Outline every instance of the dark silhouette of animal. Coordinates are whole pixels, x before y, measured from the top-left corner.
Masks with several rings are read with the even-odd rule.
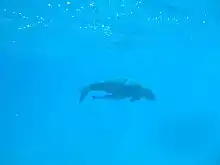
[[[90,85],[85,87],[82,89],[80,98],[79,103],[81,103],[85,98],[87,96],[89,92],[96,91],[106,92],[106,94],[102,96],[92,96],[92,99],[95,100],[99,99],[114,100],[119,100],[127,98],[130,98],[130,102],[132,102],[140,100],[142,98],[144,98],[148,100],[154,101],[156,98],[153,92],[149,89],[141,86],[141,85],[134,83],[128,83],[130,82],[126,79],[123,79],[123,81],[112,80],[110,81],[106,81],[90,84]]]

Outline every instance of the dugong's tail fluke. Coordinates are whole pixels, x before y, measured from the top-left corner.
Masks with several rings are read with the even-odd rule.
[[[81,103],[83,101],[90,91],[90,88],[88,87],[86,87],[82,89],[80,98],[79,103]]]

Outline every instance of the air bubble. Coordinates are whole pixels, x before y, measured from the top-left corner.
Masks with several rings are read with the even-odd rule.
[[[125,20],[128,22],[129,20],[135,22],[134,19],[138,21],[151,21],[158,23],[164,21],[171,23],[175,26],[175,24],[180,24],[184,21],[188,23],[188,22],[194,20],[188,19],[192,16],[186,15],[181,18],[173,14],[168,16],[162,14],[166,14],[166,10],[162,11],[162,10],[158,11],[155,16],[149,15],[142,15],[142,18],[139,13],[136,15],[138,12],[146,9],[142,8],[143,0],[138,0],[133,3],[133,8],[127,7],[127,3],[125,6],[124,0],[120,0],[120,2],[113,10],[117,8],[119,11],[109,11],[107,7],[105,12],[101,13],[104,10],[99,10],[94,2],[91,2],[83,5],[75,6],[77,7],[72,6],[71,1],[64,2],[64,6],[58,3],[45,3],[46,8],[50,7],[49,11],[55,11],[57,16],[58,17],[54,17],[53,21],[62,24],[62,19],[67,20],[69,17],[69,22],[65,21],[70,24],[74,23],[74,27],[81,28],[93,31],[97,31],[99,30],[105,35],[112,35],[114,31],[117,31],[117,27],[118,23],[114,24],[115,22],[119,22]],[[6,16],[10,15],[9,19],[15,22],[21,27],[15,27],[15,31],[21,32],[25,31],[24,29],[36,28],[40,26],[45,27],[49,27],[51,22],[47,16],[52,12],[45,12],[44,17],[38,15],[32,17],[28,15],[22,11],[17,12],[15,11],[11,11],[6,8],[5,7],[4,12],[7,12]],[[204,24],[207,22],[204,20],[198,20]],[[201,13],[204,19],[204,16],[207,17],[207,14]],[[111,26],[107,24],[111,21],[112,22]],[[111,5],[110,0],[108,5]],[[99,18],[99,22],[93,20],[98,20]],[[24,22],[18,22],[22,20]],[[100,11],[100,13],[95,12]],[[74,9],[71,8],[74,7]]]

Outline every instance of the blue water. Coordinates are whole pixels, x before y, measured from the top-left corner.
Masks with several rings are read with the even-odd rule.
[[[165,1],[105,0],[101,1],[83,0],[79,2],[73,1],[50,0],[42,1],[14,1],[0,1],[0,4],[0,107],[0,165],[220,165],[220,105],[219,101],[220,85],[220,4],[216,1]],[[126,99],[117,101],[101,100],[92,100],[89,95],[81,104],[78,103],[81,89],[89,84],[100,81],[117,79],[118,78],[128,78],[152,90],[156,95],[156,101],[149,101],[142,99],[133,103]]]

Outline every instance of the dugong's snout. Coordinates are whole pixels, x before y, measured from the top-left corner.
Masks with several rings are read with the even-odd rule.
[[[144,97],[148,100],[155,101],[156,99],[156,97],[154,93],[149,89],[144,89]]]

